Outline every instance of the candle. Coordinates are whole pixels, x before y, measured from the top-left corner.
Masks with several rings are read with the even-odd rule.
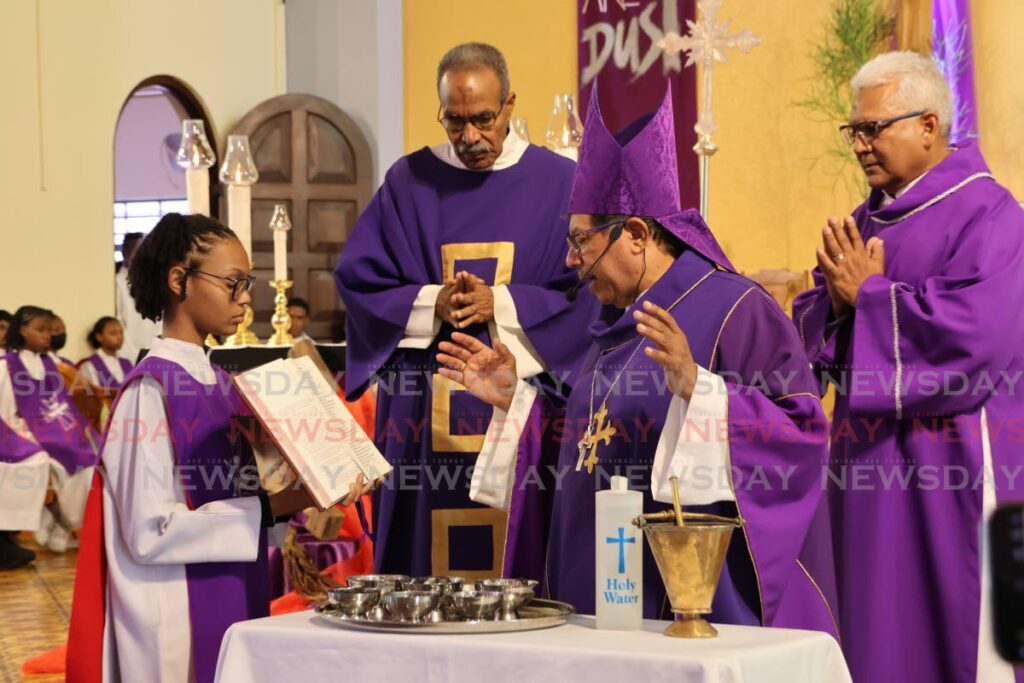
[[[245,249],[251,264],[252,260],[251,205],[251,188],[246,185],[227,185],[227,194],[228,223]]]
[[[275,280],[282,281],[287,280],[287,232],[284,230],[274,230],[274,274]]]
[[[180,145],[176,155],[176,163],[186,170],[186,190],[190,213],[210,216],[209,190],[209,175],[207,170],[215,164],[215,156],[205,134],[205,127],[202,119],[188,119],[182,122],[182,136]]]
[[[209,173],[206,168],[188,168],[186,171],[187,193],[188,204],[190,213],[209,216],[210,211],[209,192]]]
[[[274,234],[274,278],[278,281],[287,281],[287,233],[292,228],[285,204],[276,204],[269,225]]]

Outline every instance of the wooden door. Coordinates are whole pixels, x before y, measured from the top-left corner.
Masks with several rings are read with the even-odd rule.
[[[252,229],[254,274],[260,279],[253,293],[254,331],[263,341],[272,334],[273,291],[268,282],[273,279],[273,242],[268,226],[275,204],[286,204],[293,227],[288,238],[289,277],[295,282],[288,294],[306,299],[311,305],[311,320],[306,333],[318,340],[342,339],[345,312],[333,280],[333,270],[358,216],[362,213],[373,192],[373,169],[368,143],[351,118],[331,102],[312,95],[290,94],[266,100],[248,112],[230,133],[248,135],[260,179],[252,188]]]

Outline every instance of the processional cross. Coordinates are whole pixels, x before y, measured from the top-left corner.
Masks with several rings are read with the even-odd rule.
[[[737,34],[729,35],[729,20],[718,22],[718,13],[722,5],[722,0],[698,0],[698,21],[687,20],[689,31],[684,37],[674,32],[667,33],[657,44],[666,54],[687,53],[686,67],[699,63],[702,67],[702,100],[697,122],[694,128],[699,138],[693,149],[701,157],[701,183],[700,212],[707,221],[709,186],[709,159],[718,149],[711,137],[717,128],[713,118],[712,99],[712,87],[714,66],[716,62],[727,62],[725,51],[729,49],[737,49],[746,54],[761,43],[761,39],[753,34],[748,28]]]

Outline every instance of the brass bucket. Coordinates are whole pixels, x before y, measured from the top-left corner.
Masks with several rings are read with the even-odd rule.
[[[681,527],[674,522],[650,524],[647,520],[667,518],[671,513],[639,517],[633,522],[643,529],[666,589],[672,611],[678,617],[664,632],[665,636],[687,638],[707,638],[717,636],[717,630],[702,617],[711,612],[712,603],[734,529],[743,525],[741,520],[700,513],[683,513],[684,523]]]

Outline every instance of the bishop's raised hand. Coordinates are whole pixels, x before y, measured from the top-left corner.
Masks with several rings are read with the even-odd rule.
[[[494,348],[489,347],[473,337],[459,332],[454,332],[451,342],[445,341],[440,343],[437,359],[442,365],[439,371],[441,375],[462,385],[473,395],[490,405],[507,411],[511,404],[517,382],[515,358],[511,351],[498,340],[494,339]]]
[[[675,394],[688,401],[692,396],[696,384],[698,369],[688,345],[688,340],[670,313],[649,301],[644,301],[643,310],[634,312],[634,319],[637,323],[637,332],[653,344],[644,348],[645,354],[660,364],[664,370],[669,388]]]

